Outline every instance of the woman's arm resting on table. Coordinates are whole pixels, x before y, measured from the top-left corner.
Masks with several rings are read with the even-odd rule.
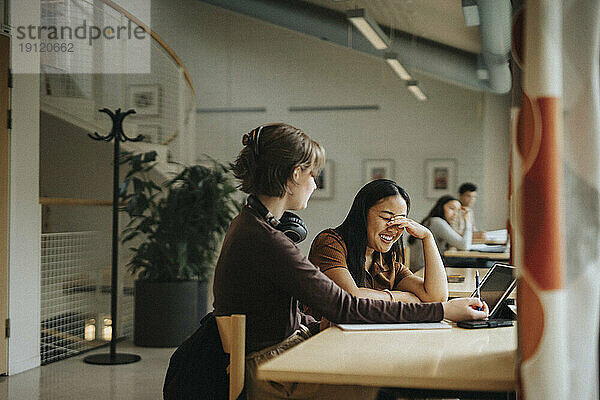
[[[444,313],[444,318],[454,321],[477,319],[482,319],[487,317],[489,311],[486,303],[483,302],[484,311],[478,311],[473,307],[482,307],[482,302],[476,298],[463,298],[442,302]],[[386,292],[365,288],[358,288],[347,269],[343,268],[334,268],[324,272],[329,277],[345,290],[350,293],[358,297],[387,300],[391,300]],[[412,293],[396,292],[392,292],[395,298],[403,295],[409,300]],[[331,325],[324,317],[321,322],[321,330]],[[400,281],[403,282],[410,278],[422,279],[415,276],[410,276]],[[419,302],[417,297],[416,301],[406,301],[409,302]]]
[[[487,304],[483,302],[484,311],[478,311],[473,307],[482,307],[482,302],[476,298],[462,298],[442,302],[444,313],[444,318],[454,321],[477,319],[482,319],[487,317],[489,312]],[[358,297],[370,298],[377,299],[390,300],[389,296],[386,292],[363,288],[358,288],[347,269],[343,268],[333,268],[324,272],[327,276],[348,292]],[[331,325],[324,317],[321,322],[321,330]],[[405,278],[401,282],[409,278],[413,278],[422,279],[415,276]],[[401,292],[393,292],[395,298]],[[412,293],[402,293],[408,296]]]
[[[462,236],[455,231],[447,222],[441,218],[435,217],[431,219],[430,228],[436,237],[440,238],[447,242],[451,246],[455,247],[460,250],[468,250],[472,243],[472,226],[471,221],[467,220],[464,233]]]
[[[397,301],[407,303],[419,303],[424,301],[419,297],[419,296],[414,293],[410,291],[398,291],[394,290],[390,292],[393,294],[395,301]]]
[[[336,284],[349,293],[355,296],[363,298],[367,298],[390,301],[391,299],[387,292],[366,288],[360,288],[357,286],[348,269],[341,267],[327,269],[324,274],[336,283]],[[400,297],[407,298],[411,298],[408,296],[402,297],[400,292],[392,292],[396,301],[402,301],[406,302],[408,301],[401,300]],[[413,302],[420,302],[418,298]],[[398,293],[399,299],[395,298]]]

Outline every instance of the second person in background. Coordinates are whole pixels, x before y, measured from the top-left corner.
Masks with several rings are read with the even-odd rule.
[[[465,222],[464,233],[461,235],[454,230],[451,225],[459,215],[461,211],[461,204],[455,197],[448,195],[440,197],[427,216],[420,222],[431,231],[434,237],[437,248],[442,255],[449,247],[454,247],[460,250],[468,250],[471,245],[472,239],[472,223],[470,209],[463,210],[463,214]],[[424,267],[426,263],[424,255],[427,251],[417,242],[417,238],[413,236],[408,241],[410,246],[411,256],[411,270],[414,272]]]
[[[477,187],[474,183],[466,182],[460,185],[458,193],[458,199],[461,204],[461,210],[451,225],[455,231],[462,235],[464,234],[466,223],[466,214],[469,213],[470,220],[472,224],[473,234],[473,239],[485,239],[485,231],[478,231],[476,226],[474,214],[472,210],[477,200]]]
[[[432,234],[427,228],[408,218],[410,199],[405,190],[393,181],[386,179],[378,179],[367,184],[357,193],[346,219],[338,227],[321,232],[313,241],[308,259],[343,289],[358,297],[408,302],[431,302],[446,301],[448,295],[447,280],[443,264]],[[402,243],[402,235],[405,230],[424,244],[426,264],[425,279],[415,276],[404,263],[404,253]]]

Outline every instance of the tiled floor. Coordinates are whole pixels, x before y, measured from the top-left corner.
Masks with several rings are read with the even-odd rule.
[[[140,355],[142,359],[136,363],[112,366],[87,364],[83,361],[83,357],[93,354],[110,352],[107,346],[103,348],[74,357],[7,377],[0,377],[0,400],[126,400],[162,400],[162,387],[170,356],[174,352],[175,348],[154,348],[136,347],[131,342],[118,343],[117,353],[131,353]]]

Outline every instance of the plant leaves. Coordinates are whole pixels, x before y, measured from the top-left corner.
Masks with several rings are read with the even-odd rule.
[[[121,210],[129,215],[131,219],[123,231],[123,242],[142,237],[141,244],[132,250],[133,256],[127,265],[131,273],[141,279],[156,281],[168,281],[198,279],[205,280],[211,276],[220,242],[232,219],[241,209],[241,205],[235,198],[238,191],[230,181],[228,169],[211,158],[214,167],[210,168],[200,165],[187,166],[173,178],[164,183],[165,190],[146,175],[154,166],[155,155],[147,154],[128,156],[129,170],[127,174],[128,185],[133,187],[133,194],[125,190],[128,202]],[[124,181],[121,187],[126,186]]]

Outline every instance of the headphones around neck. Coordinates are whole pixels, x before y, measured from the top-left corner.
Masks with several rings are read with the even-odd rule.
[[[264,206],[256,196],[250,195],[247,200],[247,204],[259,213],[261,217],[265,219],[272,227],[283,232],[288,237],[296,244],[302,242],[307,236],[307,228],[306,226],[300,217],[293,213],[286,211],[279,220],[273,216],[269,210]]]

